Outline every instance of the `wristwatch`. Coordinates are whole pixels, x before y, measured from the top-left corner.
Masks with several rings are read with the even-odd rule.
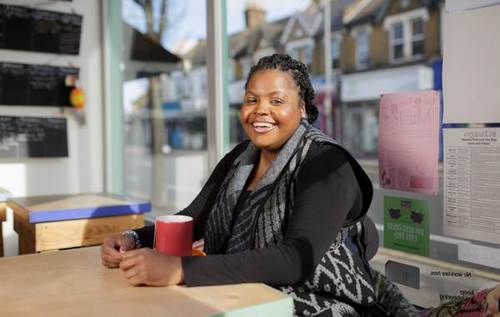
[[[122,232],[122,235],[126,235],[132,237],[134,241],[135,245],[135,249],[138,249],[142,247],[142,244],[138,234],[134,231],[132,230],[129,230]]]

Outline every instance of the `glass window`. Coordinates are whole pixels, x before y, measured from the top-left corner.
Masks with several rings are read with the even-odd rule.
[[[299,60],[305,64],[308,65],[312,64],[313,46],[309,44],[303,44],[301,45],[292,45],[288,50],[288,54],[293,58]]]
[[[310,45],[306,45],[303,47],[304,55],[302,59],[301,57],[302,62],[307,65],[310,65],[312,61],[313,47]]]
[[[425,35],[424,34],[424,22],[422,18],[418,18],[411,20],[412,40],[411,44],[412,46],[412,57],[417,58],[423,56],[425,52],[424,49],[425,49],[424,42]]]
[[[333,37],[331,43],[331,51],[332,63],[332,67],[335,69],[339,68],[340,64],[340,42],[339,38]]]
[[[199,2],[195,11],[190,2],[157,0],[150,6],[144,1],[122,0],[123,66],[124,134],[125,195],[151,201],[154,209],[161,213],[174,212],[186,207],[200,190],[208,172],[207,160],[206,125],[207,93],[206,54],[206,42],[195,38],[206,38],[206,22],[200,22],[195,35],[187,31],[192,20],[206,19],[205,1]],[[166,6],[167,17],[159,12]]]
[[[364,68],[368,66],[369,58],[369,32],[366,30],[360,30],[356,35],[356,64],[358,68]]]
[[[391,46],[391,60],[393,61],[397,61],[403,59],[404,55],[404,40],[403,23],[401,22],[397,22],[392,25],[391,30],[391,42],[390,40]]]

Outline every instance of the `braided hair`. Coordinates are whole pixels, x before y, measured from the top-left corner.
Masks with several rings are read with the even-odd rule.
[[[318,109],[314,104],[314,90],[311,83],[306,65],[301,62],[291,58],[289,55],[283,54],[275,54],[263,57],[251,68],[245,84],[245,88],[246,90],[249,81],[253,74],[260,71],[275,69],[290,73],[295,83],[299,89],[299,93],[300,97],[304,103],[308,122],[312,123],[318,118]]]

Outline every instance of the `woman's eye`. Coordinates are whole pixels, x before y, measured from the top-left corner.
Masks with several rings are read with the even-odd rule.
[[[271,104],[275,105],[279,105],[283,103],[283,101],[279,99],[273,99],[272,101],[271,99]]]
[[[253,104],[257,101],[255,99],[251,98],[247,99],[246,98],[246,103],[251,104]]]

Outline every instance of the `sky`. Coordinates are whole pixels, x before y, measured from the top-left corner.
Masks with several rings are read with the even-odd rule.
[[[172,22],[170,30],[165,34],[164,41],[165,46],[170,49],[175,49],[181,41],[192,39],[201,39],[206,38],[206,0],[169,0],[171,9],[169,17]],[[291,16],[297,11],[303,10],[309,5],[310,1],[306,0],[227,0],[227,26],[228,34],[232,34],[243,30],[245,26],[244,11],[248,1],[257,1],[266,11],[266,20],[273,21],[286,16]],[[126,21],[141,31],[145,32],[146,26],[143,10],[133,0],[123,0],[123,16]],[[159,1],[153,0],[153,5],[158,5]]]

